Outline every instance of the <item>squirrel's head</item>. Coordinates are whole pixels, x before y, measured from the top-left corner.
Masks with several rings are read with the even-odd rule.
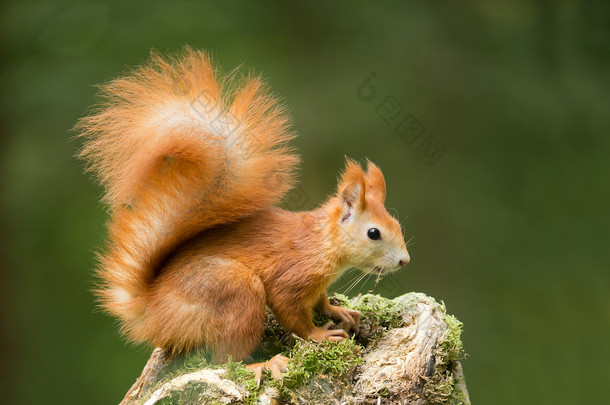
[[[406,247],[399,222],[391,215],[387,211],[384,205],[386,190],[385,180],[381,170],[369,160],[366,173],[358,163],[348,160],[340,180],[336,197],[339,203],[337,221],[335,240],[339,242],[343,255],[351,267],[356,267],[367,273],[381,274],[397,270],[409,262],[410,257]]]

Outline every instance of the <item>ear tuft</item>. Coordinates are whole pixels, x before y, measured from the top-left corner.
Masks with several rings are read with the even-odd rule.
[[[361,189],[360,185],[354,182],[349,184],[342,190],[341,195],[341,202],[349,207],[352,207],[358,205],[359,197],[358,199]]]
[[[368,160],[366,177],[367,193],[374,198],[383,204],[385,200],[386,194],[386,185],[385,180],[383,174],[377,165]]]
[[[363,210],[365,207],[365,198],[366,188],[365,175],[361,166],[353,160],[347,159],[345,169],[341,176],[338,191],[340,195],[342,204],[349,208],[354,207],[359,210]]]

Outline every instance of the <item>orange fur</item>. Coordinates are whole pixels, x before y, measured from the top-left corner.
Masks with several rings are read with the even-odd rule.
[[[329,306],[325,288],[348,266],[374,272],[392,271],[409,259],[398,223],[384,208],[385,184],[381,171],[370,161],[366,173],[354,161],[348,161],[335,195],[316,211],[290,212],[273,207],[292,186],[298,158],[286,144],[292,136],[283,110],[267,92],[259,78],[252,76],[229,88],[229,79],[220,82],[206,54],[188,49],[178,58],[166,61],[154,53],[150,64],[101,87],[107,101],[92,115],[81,120],[77,127],[86,141],[80,154],[107,190],[104,199],[111,211],[108,248],[100,257],[98,294],[103,307],[122,321],[122,329],[133,341],[147,341],[174,352],[205,346],[217,361],[245,358],[257,344],[262,333],[266,303],[285,327],[305,338],[340,340],[339,332],[313,327],[312,312],[315,306],[341,319],[347,315],[342,308]],[[382,229],[383,239],[372,242],[365,233],[372,225]]]

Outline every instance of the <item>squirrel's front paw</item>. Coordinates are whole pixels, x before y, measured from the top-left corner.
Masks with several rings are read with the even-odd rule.
[[[333,322],[329,322],[322,327],[317,327],[309,334],[308,338],[312,340],[317,342],[321,342],[326,340],[333,341],[337,341],[337,342],[349,337],[345,330],[341,329],[330,329],[334,324]]]
[[[336,327],[344,330],[348,332],[352,330],[357,333],[359,332],[359,327],[361,314],[359,311],[346,308],[338,306],[331,305],[326,315],[334,319],[340,320],[340,322]]]

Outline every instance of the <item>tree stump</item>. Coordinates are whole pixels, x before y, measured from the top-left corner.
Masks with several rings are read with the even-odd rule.
[[[362,311],[362,319],[359,333],[339,343],[329,342],[318,344],[303,340],[284,330],[269,311],[261,345],[252,356],[258,361],[264,361],[276,354],[283,353],[292,359],[288,371],[281,381],[274,381],[269,374],[263,374],[262,384],[257,387],[253,374],[240,363],[231,362],[221,365],[211,365],[204,350],[198,351],[171,358],[161,349],[154,350],[141,375],[122,401],[121,405],[144,404],[338,404],[470,404],[460,360],[465,356],[460,338],[462,325],[454,316],[447,314],[444,305],[421,293],[409,293],[391,300],[377,295],[366,294],[349,299],[338,294],[330,299],[333,303]],[[320,325],[328,321],[317,313],[313,321]]]

